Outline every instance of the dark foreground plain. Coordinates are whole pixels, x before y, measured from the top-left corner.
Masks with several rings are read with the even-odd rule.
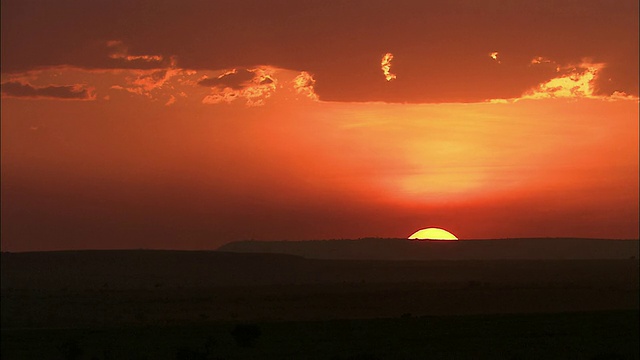
[[[179,325],[150,325],[107,327],[12,329],[2,329],[2,359],[283,359],[578,359],[638,359],[639,311],[609,311],[585,313],[521,314],[383,318],[377,319],[273,322],[259,321],[244,323],[245,327],[258,329],[254,342],[244,343],[233,336],[239,325],[234,322],[196,322]]]
[[[638,265],[637,259],[599,260],[372,261],[312,260],[290,255],[160,251],[79,251],[40,253],[2,253],[2,359],[416,359],[428,358],[577,359],[635,359],[639,358]]]

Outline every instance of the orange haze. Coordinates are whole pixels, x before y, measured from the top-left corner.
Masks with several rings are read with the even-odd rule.
[[[358,2],[274,3],[273,8],[256,1],[223,2],[215,9],[200,3],[173,8],[164,3],[150,14],[140,2],[114,1],[112,7],[68,0],[56,7],[44,1],[36,14],[20,1],[5,1],[2,6],[2,247],[4,251],[97,248],[151,248],[210,249],[232,240],[310,239],[376,237],[406,238],[413,230],[429,226],[446,227],[461,238],[555,237],[639,238],[638,171],[637,2],[620,0],[615,7],[588,0],[578,12],[574,1],[560,2],[551,14],[545,7],[517,2],[503,8],[498,2],[372,2],[358,18]],[[207,20],[213,12],[220,23]],[[149,27],[137,27],[139,17]],[[265,21],[266,10],[276,19]]]

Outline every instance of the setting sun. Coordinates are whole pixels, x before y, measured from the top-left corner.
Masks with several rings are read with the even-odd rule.
[[[449,232],[443,229],[437,228],[426,228],[417,231],[407,238],[413,241],[413,239],[420,240],[446,240],[450,241],[451,240],[455,241],[459,239],[456,236]]]

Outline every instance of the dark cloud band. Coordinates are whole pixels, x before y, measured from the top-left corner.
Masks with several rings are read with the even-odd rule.
[[[198,84],[204,86],[209,87],[230,88],[234,90],[240,90],[246,87],[255,77],[255,73],[249,70],[245,69],[235,70],[231,72],[224,74],[219,77],[215,78],[206,78],[199,81]]]
[[[215,70],[265,65],[312,73],[316,82],[314,90],[323,101],[468,102],[517,97],[529,89],[556,76],[555,66],[531,66],[531,58],[546,58],[566,67],[586,61],[605,64],[594,83],[597,95],[608,95],[617,91],[638,96],[638,0],[557,0],[551,6],[546,2],[490,0],[441,0],[425,1],[403,0],[317,0],[291,1],[227,0],[211,2],[195,0],[170,0],[152,3],[136,0],[82,1],[5,0],[2,5],[2,72],[16,72],[65,65],[89,69],[147,69],[168,67],[175,58],[177,68],[198,70]],[[200,85],[241,89],[243,81],[251,81],[251,74],[245,70],[222,78],[201,80]],[[399,78],[388,84],[380,74],[380,59],[387,51],[394,54],[393,71]],[[487,55],[499,51],[499,62]]]
[[[23,83],[12,81],[2,83],[1,88],[2,94],[3,96],[23,98],[47,98],[73,100],[89,100],[93,98],[90,90],[81,85],[59,86],[55,86],[35,87],[27,83]]]

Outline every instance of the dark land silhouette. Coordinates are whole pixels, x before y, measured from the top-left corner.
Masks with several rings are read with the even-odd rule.
[[[353,240],[287,241],[244,241],[232,242],[222,246],[217,250],[250,253],[273,253],[297,255],[315,259],[333,259],[402,260],[461,260],[550,259],[560,260],[565,259],[625,259],[638,256],[639,248],[639,240],[615,240],[568,238],[540,238],[439,241],[373,238]]]
[[[417,359],[427,358],[554,359],[639,358],[639,282],[638,241],[568,240],[546,239],[535,245],[532,239],[520,240],[521,249],[491,256],[489,250],[510,240],[448,243],[420,243],[401,240],[391,244],[389,238],[346,241],[258,243],[254,242],[230,243],[223,250],[247,251],[258,246],[261,252],[128,250],[1,253],[2,359]],[[574,258],[564,258],[568,244],[583,245]],[[381,247],[350,256],[345,249]],[[413,260],[397,259],[407,248],[413,249]],[[559,248],[544,255],[551,241],[558,243]],[[457,246],[459,259],[452,260],[451,246]],[[287,248],[289,254],[264,253]],[[371,260],[379,254],[386,254],[386,260]],[[307,257],[290,254],[303,249]],[[327,249],[333,249],[333,259],[327,257]],[[522,254],[533,254],[532,259],[521,258]]]

